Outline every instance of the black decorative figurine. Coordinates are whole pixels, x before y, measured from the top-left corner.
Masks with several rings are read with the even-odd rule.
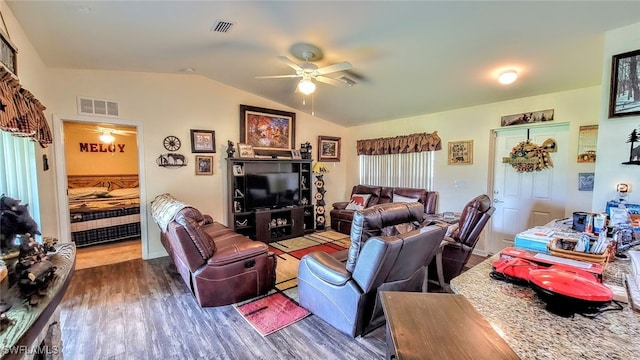
[[[228,158],[233,158],[235,153],[234,144],[231,140],[228,140],[228,144],[227,153]]]

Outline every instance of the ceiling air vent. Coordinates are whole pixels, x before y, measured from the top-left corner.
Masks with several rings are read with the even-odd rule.
[[[78,113],[82,115],[97,115],[113,117],[119,117],[119,102],[101,99],[94,99],[90,98],[78,97]]]
[[[213,32],[226,33],[230,31],[234,25],[234,23],[229,21],[221,20],[216,20],[216,21],[212,27],[211,30]]]
[[[356,83],[357,82],[348,77],[343,75],[343,76],[338,77],[338,80],[343,81],[346,85],[350,87],[355,85]]]

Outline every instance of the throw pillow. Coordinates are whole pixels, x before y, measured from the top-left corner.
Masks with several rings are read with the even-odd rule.
[[[362,210],[367,207],[368,202],[371,196],[371,194],[353,194],[349,203],[346,207],[346,209],[353,210]]]
[[[405,203],[418,202],[419,200],[419,198],[412,198],[400,195],[394,194],[393,197],[393,202],[395,203],[402,202],[400,203]]]

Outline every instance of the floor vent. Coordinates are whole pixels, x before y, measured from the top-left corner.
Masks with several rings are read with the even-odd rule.
[[[97,115],[113,117],[119,117],[119,102],[107,100],[78,97],[78,113],[81,115]]]
[[[230,31],[234,25],[234,23],[229,21],[221,20],[216,20],[210,31],[215,32],[226,33]]]

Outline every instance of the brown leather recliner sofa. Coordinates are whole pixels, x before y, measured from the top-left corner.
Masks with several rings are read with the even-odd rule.
[[[357,185],[353,187],[350,197],[356,194],[370,194],[371,196],[366,204],[366,208],[379,204],[392,203],[394,199],[394,195],[417,200],[424,205],[424,214],[435,214],[437,207],[437,200],[438,196],[437,192],[414,188],[390,187],[386,187],[362,185]],[[337,202],[333,204],[333,208],[330,212],[331,224],[331,229],[349,235],[351,232],[351,226],[355,210],[346,209],[349,201],[344,202]]]
[[[233,231],[192,207],[186,206],[177,211],[170,222],[166,226],[166,231],[162,231],[163,226],[159,225],[161,229],[161,241],[175,265],[179,273],[201,307],[209,307],[227,305],[265,294],[274,287],[276,274],[276,259],[273,253],[269,252],[266,244],[249,238]]]

